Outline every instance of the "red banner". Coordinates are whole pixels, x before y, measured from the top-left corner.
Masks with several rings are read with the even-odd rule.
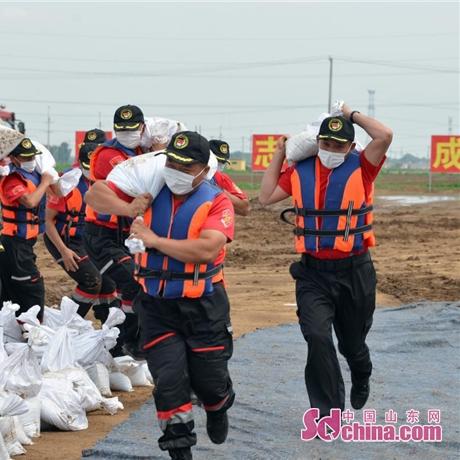
[[[252,171],[262,171],[266,170],[272,159],[274,151],[276,146],[276,142],[279,137],[284,136],[281,134],[254,134],[252,137]]]
[[[80,146],[83,142],[85,134],[88,131],[76,131],[75,134],[75,154],[76,158],[79,151]],[[111,131],[107,131],[105,132],[107,140],[108,139],[112,139],[112,133]]]
[[[431,147],[431,157],[430,168],[432,172],[455,173],[460,173],[460,135],[437,135],[432,136]]]

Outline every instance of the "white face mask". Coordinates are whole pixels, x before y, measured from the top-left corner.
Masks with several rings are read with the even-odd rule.
[[[224,171],[225,167],[226,167],[226,163],[221,163],[219,162],[217,166],[218,171],[220,171],[220,172]]]
[[[36,160],[35,159],[25,162],[21,162],[20,167],[22,169],[30,173],[31,173],[35,170],[36,166]]]
[[[89,180],[90,178],[90,170],[84,168],[80,168],[84,177]]]
[[[135,131],[117,131],[116,133],[116,137],[119,142],[123,145],[128,148],[133,149],[137,147],[141,144],[141,133],[140,129]]]
[[[341,153],[331,152],[323,149],[319,149],[318,156],[322,164],[327,168],[332,169],[336,168],[342,164],[345,160],[348,153]]]
[[[191,192],[195,188],[192,184],[195,178],[199,176],[203,172],[205,168],[199,173],[195,176],[185,173],[169,167],[165,167],[163,171],[164,179],[167,185],[171,192],[177,195],[185,195]]]

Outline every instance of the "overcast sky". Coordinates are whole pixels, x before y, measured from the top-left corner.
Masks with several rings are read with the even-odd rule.
[[[329,81],[329,56],[333,57],[333,80],[332,97],[344,99],[356,110],[368,113],[369,90],[375,90],[375,117],[393,128],[395,134],[390,156],[400,156],[403,151],[426,157],[431,134],[447,134],[450,116],[452,132],[460,135],[459,112],[459,3],[342,2],[336,3],[112,3],[4,3],[0,4],[0,104],[4,104],[25,122],[30,136],[47,143],[47,108],[51,114],[51,143],[74,142],[74,131],[90,129],[102,123],[102,128],[111,129],[113,113],[118,106],[127,103],[139,105],[146,115],[165,116],[183,121],[190,128],[201,127],[201,132],[208,137],[221,137],[229,142],[232,150],[248,149],[249,137],[254,133],[295,133],[327,109]]]

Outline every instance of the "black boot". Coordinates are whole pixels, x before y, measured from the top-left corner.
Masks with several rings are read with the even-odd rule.
[[[221,412],[207,412],[207,422],[206,426],[208,435],[211,441],[216,444],[220,444],[224,443],[227,437],[228,433],[229,425],[227,411]]]
[[[186,447],[184,448],[180,448],[172,449],[168,450],[171,459],[176,460],[192,460],[192,456],[191,449],[190,447]]]
[[[361,409],[366,403],[368,399],[370,391],[370,386],[368,381],[363,383],[356,383],[352,384],[350,395],[350,399],[351,405],[355,410]]]

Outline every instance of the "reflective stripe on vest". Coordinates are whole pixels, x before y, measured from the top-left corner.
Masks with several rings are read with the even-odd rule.
[[[90,180],[93,181],[100,179],[106,179],[104,178],[96,178],[94,174],[96,162],[101,152],[107,148],[113,149],[119,151],[125,158],[125,160],[130,158],[136,156],[136,151],[127,148],[118,142],[116,138],[107,141],[96,148],[91,155],[90,160]],[[110,223],[114,227],[118,226],[119,218],[115,215],[97,213],[89,204],[86,208],[86,221],[98,223],[96,222]],[[129,227],[129,223],[123,223],[123,226]]]
[[[56,227],[60,235],[67,237],[82,237],[85,218],[85,213],[86,205],[84,201],[84,196],[88,189],[88,182],[82,175],[77,186],[66,196],[65,203],[65,212],[59,212],[56,216]]]
[[[188,197],[173,214],[173,196],[168,187],[164,186],[153,202],[151,208],[144,214],[144,222],[159,236],[174,239],[198,239],[202,228],[206,220],[215,197],[222,192],[207,182],[202,182],[193,194]],[[167,274],[187,274],[191,279],[174,279],[174,277],[163,276],[147,277],[140,280],[145,290],[149,295],[170,298],[186,297],[191,298],[196,298],[213,293],[212,279],[216,275],[211,273],[215,267],[214,264],[201,264],[185,263],[156,251],[149,251],[140,257],[140,266],[148,270],[157,271]],[[203,277],[208,272],[212,275],[203,280]]]
[[[372,221],[371,207],[373,200],[372,194],[366,198],[362,177],[359,154],[350,153],[342,165],[333,169],[329,176],[325,194],[324,205],[321,209],[330,212],[320,216],[308,213],[308,210],[319,210],[320,180],[320,160],[315,156],[302,161],[297,164],[291,176],[292,194],[294,205],[297,209],[295,237],[296,252],[301,253],[323,249],[333,249],[345,252],[359,251],[364,248],[363,241],[366,240],[366,247],[375,246],[375,238],[371,227]]]
[[[43,233],[45,229],[45,213],[46,197],[44,194],[37,208],[30,209],[22,205],[17,201],[13,204],[9,204],[4,196],[1,196],[2,206],[3,229],[2,234],[10,236],[17,236],[24,239],[32,239]],[[27,194],[34,192],[37,188],[41,181],[41,175],[36,172],[29,173],[12,165],[10,174],[17,174],[25,181],[27,188]]]

